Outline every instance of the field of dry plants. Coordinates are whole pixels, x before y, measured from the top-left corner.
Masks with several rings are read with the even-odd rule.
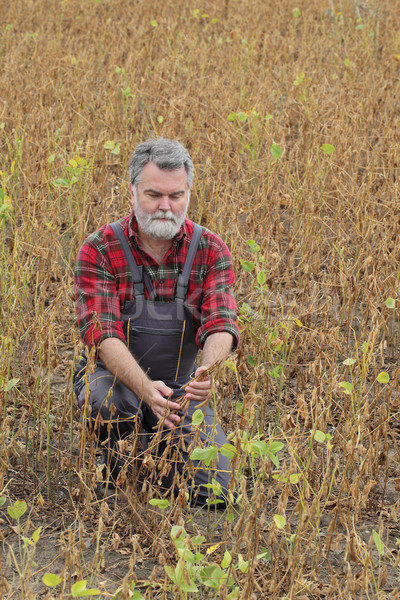
[[[399,599],[400,576],[399,261],[400,3],[395,0],[212,0],[196,3],[183,0],[0,0],[0,483],[0,597],[10,599],[94,597],[164,599]],[[242,340],[240,348],[215,374],[220,383],[214,399],[229,437],[237,491],[226,510],[190,508],[181,500],[159,497],[157,489],[133,482],[128,505],[103,500],[96,492],[99,456],[81,424],[71,385],[73,366],[82,349],[76,326],[72,280],[77,250],[89,232],[130,212],[126,166],[135,145],[151,136],[178,138],[190,151],[197,170],[189,216],[225,239],[232,252],[237,278],[235,287]]]

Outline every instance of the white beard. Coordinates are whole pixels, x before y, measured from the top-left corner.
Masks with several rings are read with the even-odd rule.
[[[185,220],[189,201],[189,198],[183,211],[179,214],[175,214],[170,211],[164,211],[160,210],[151,214],[147,213],[141,209],[135,196],[133,205],[136,219],[140,229],[147,235],[156,240],[170,240],[178,233]]]

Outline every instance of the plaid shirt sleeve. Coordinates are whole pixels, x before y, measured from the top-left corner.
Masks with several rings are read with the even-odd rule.
[[[80,331],[81,337],[85,345],[91,347],[98,344],[103,339],[110,337],[116,337],[125,342],[120,315],[121,309],[115,272],[110,263],[110,250],[109,245],[104,244],[102,240],[102,230],[100,230],[87,239],[81,248],[78,254],[74,278],[78,324]]]
[[[233,351],[237,347],[239,340],[239,333],[236,318],[236,303],[231,290],[235,280],[230,253],[225,243],[217,236],[209,232],[205,232],[202,239],[207,241],[206,273],[202,283],[202,296],[200,325],[196,334],[196,343],[202,348],[208,335],[220,332],[230,332],[233,337]]]

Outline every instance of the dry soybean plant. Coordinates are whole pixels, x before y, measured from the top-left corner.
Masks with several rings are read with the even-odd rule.
[[[2,420],[0,440],[0,596],[6,598],[76,598],[85,596],[123,598],[310,599],[399,598],[399,523],[399,253],[400,5],[388,0],[230,1],[193,4],[181,0],[150,3],[115,0],[1,0],[0,7],[0,405]],[[144,452],[141,472],[126,473],[127,500],[99,495],[100,453],[78,410],[72,390],[73,366],[83,349],[76,328],[72,277],[77,250],[88,233],[130,211],[126,166],[133,148],[150,135],[177,138],[189,148],[197,170],[189,216],[219,234],[229,245],[234,261],[241,344],[237,352],[215,370],[216,387],[212,398],[229,438],[222,450],[193,444],[192,456],[211,469],[218,451],[232,460],[234,479],[224,510],[211,502],[207,509],[191,508],[184,485],[177,499],[159,491],[152,452]],[[122,448],[133,461],[140,451],[134,436]],[[169,453],[159,457],[159,471],[170,469]],[[218,485],[210,478],[210,490],[218,496]]]

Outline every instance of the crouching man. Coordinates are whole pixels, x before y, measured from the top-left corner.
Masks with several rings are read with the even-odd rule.
[[[165,447],[176,453],[170,468],[161,470],[158,478],[162,488],[172,488],[175,493],[185,484],[193,504],[204,505],[211,494],[208,484],[215,478],[221,499],[225,497],[230,483],[231,473],[229,460],[219,452],[209,470],[189,457],[194,445],[219,448],[227,441],[209,402],[212,382],[207,370],[217,362],[225,359],[238,343],[235,302],[231,290],[234,279],[231,259],[227,246],[219,237],[186,218],[194,173],[193,164],[188,152],[177,140],[157,139],[141,143],[133,153],[129,166],[130,188],[133,204],[132,212],[115,223],[105,225],[88,237],[79,252],[75,274],[77,314],[82,340],[87,347],[96,349],[96,369],[90,373],[85,371],[86,357],[79,363],[74,378],[74,387],[80,408],[91,406],[90,421],[103,451],[105,481],[109,489],[119,487],[124,460],[118,442],[136,430],[141,431],[140,440],[152,439],[158,429],[156,454],[165,456]],[[192,415],[200,405],[205,416],[201,427],[192,427]],[[199,368],[195,363],[199,348],[202,352]]]

